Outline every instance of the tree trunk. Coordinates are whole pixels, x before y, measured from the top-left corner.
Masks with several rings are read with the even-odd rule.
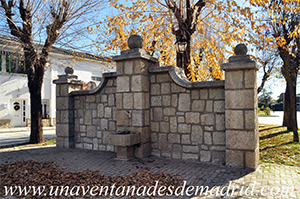
[[[296,97],[296,84],[297,79],[295,78],[289,77],[289,79],[287,79],[287,83],[286,90],[284,98],[284,111],[283,126],[287,126],[287,130],[289,131],[293,131],[293,141],[295,142],[299,142],[299,137],[297,123],[297,116]]]
[[[293,141],[295,142],[299,142],[298,128],[297,125],[297,116],[296,99],[296,83],[297,79],[291,78],[291,84],[293,84],[289,87],[290,95],[290,111],[287,113],[289,114],[288,127],[290,129],[292,129],[293,133]]]
[[[284,65],[282,68],[282,73],[284,76],[287,84],[286,89],[286,91],[284,99],[284,118],[283,125],[287,126],[288,131],[293,131],[293,141],[295,142],[299,142],[299,137],[298,133],[297,120],[296,98],[296,92],[297,80],[298,68],[291,65],[292,64],[290,59],[291,57],[288,51],[284,50],[283,48],[279,48],[280,55],[284,63]]]
[[[30,88],[31,112],[31,126],[30,143],[43,143],[44,141],[44,139],[42,127],[42,114],[41,95],[41,87],[35,85]]]
[[[289,92],[289,96],[286,97],[286,101],[285,105],[287,106],[287,127],[289,131],[294,131],[295,129],[297,130],[296,110],[296,103],[295,105],[296,99],[295,100],[296,93],[295,89],[293,85],[291,85],[291,81],[290,79],[287,83],[287,87]]]
[[[187,34],[185,34],[185,37],[187,41],[187,45],[185,53],[184,52],[183,66],[186,77],[190,80],[191,78],[189,77],[190,71],[188,67],[189,67],[191,62],[190,59],[191,59],[190,56],[191,58],[190,52],[191,54],[191,46],[190,44],[191,40],[191,36]]]
[[[183,68],[183,64],[182,61],[183,63],[182,59],[183,57],[182,53],[177,52],[176,57],[176,65],[181,68]]]
[[[284,109],[283,122],[282,126],[286,126],[286,127],[288,126],[288,122],[289,118],[288,112],[290,112],[289,110],[290,106],[287,104],[289,101],[290,96],[289,91],[288,85],[287,83],[286,88],[284,96]],[[290,131],[293,129],[287,129]]]

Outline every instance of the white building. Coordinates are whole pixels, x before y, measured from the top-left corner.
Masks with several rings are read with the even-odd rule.
[[[22,61],[22,50],[18,42],[2,37],[0,37],[0,128],[16,127],[30,125],[30,96],[27,84],[27,75],[25,74],[24,61]],[[56,105],[55,103],[56,89],[55,84],[52,83],[54,79],[57,79],[59,75],[65,74],[64,69],[68,66],[72,66],[74,69],[74,75],[77,75],[79,80],[87,82],[94,81],[97,85],[101,81],[102,73],[105,72],[115,71],[114,63],[106,61],[102,58],[93,55],[83,54],[71,51],[53,47],[49,56],[49,61],[45,72],[43,85],[42,88],[42,113],[47,120],[42,121],[50,124],[48,125],[55,126],[55,109]]]

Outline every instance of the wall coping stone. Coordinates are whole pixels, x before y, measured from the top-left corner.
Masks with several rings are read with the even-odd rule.
[[[158,62],[158,59],[155,58],[150,55],[150,53],[140,48],[132,48],[134,49],[126,50],[121,52],[121,55],[115,56],[113,56],[113,61],[121,61],[131,59],[143,58],[144,59],[149,60],[156,63]]]
[[[58,75],[59,79],[53,80],[53,83],[56,84],[83,84],[83,81],[81,80],[76,79],[79,77],[75,75]]]
[[[212,81],[192,82],[189,81],[184,74],[182,69],[171,65],[172,66],[158,67],[150,67],[149,69],[149,73],[164,73],[168,72],[172,80],[178,85],[185,88],[211,88],[224,87],[225,80]]]
[[[259,68],[256,62],[252,60],[251,60],[249,55],[237,55],[235,56],[231,56],[229,59],[229,63],[224,63],[221,65],[221,69],[225,71],[234,70],[247,70],[252,69],[259,70]]]
[[[102,90],[105,86],[108,80],[108,79],[112,78],[116,78],[117,77],[116,72],[106,72],[108,73],[103,73],[102,77],[102,81],[101,82],[96,88],[88,90],[84,90],[74,91],[70,93],[70,94],[74,96],[79,95],[91,95],[96,93]]]

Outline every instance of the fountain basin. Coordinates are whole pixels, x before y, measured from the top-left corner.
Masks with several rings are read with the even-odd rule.
[[[134,158],[133,150],[133,146],[139,144],[140,144],[140,133],[126,131],[124,132],[119,132],[111,134],[108,137],[108,141],[110,145],[118,146],[117,147],[117,160],[129,160],[133,158]]]
[[[140,133],[130,132],[118,132],[109,135],[109,143],[110,145],[119,146],[130,146],[135,145],[140,143]]]

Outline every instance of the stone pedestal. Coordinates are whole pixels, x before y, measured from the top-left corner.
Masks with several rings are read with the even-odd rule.
[[[150,111],[149,94],[150,90],[148,68],[156,65],[157,59],[153,58],[149,53],[142,49],[142,41],[141,37],[135,35],[130,37],[128,43],[131,50],[122,51],[121,55],[113,57],[113,60],[116,61],[117,69],[117,91],[116,95],[117,113],[117,131],[128,131],[140,133],[141,139],[141,144],[134,147],[134,156],[137,157],[142,158],[150,155],[151,150],[150,139],[150,126],[149,122],[150,116]]]
[[[83,83],[81,80],[77,80],[77,75],[67,74],[65,75],[59,75],[59,79],[53,81],[54,84],[56,84],[56,137],[57,135],[56,142],[56,146],[63,148],[74,148],[75,144],[74,139],[74,124],[73,109],[74,105],[73,98],[69,93],[77,90],[81,90]]]
[[[117,156],[116,160],[122,160],[126,161],[130,160],[134,158],[133,149],[135,147],[131,146],[117,146]]]
[[[257,90],[257,77],[256,73],[258,69],[255,61],[250,60],[250,56],[246,55],[247,49],[245,45],[239,44],[235,50],[236,56],[229,57],[229,63],[222,64],[222,68],[225,72],[225,110],[226,142],[226,164],[229,166],[234,166],[253,169],[257,168],[259,161],[259,147],[258,124],[258,113]]]

